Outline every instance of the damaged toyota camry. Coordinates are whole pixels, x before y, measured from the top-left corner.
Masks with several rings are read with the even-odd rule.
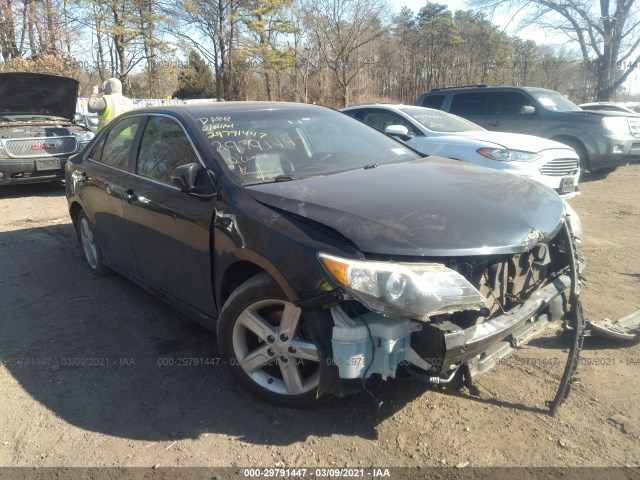
[[[553,413],[570,392],[584,333],[579,297],[583,262],[575,250],[582,234],[578,217],[554,191],[534,181],[471,164],[437,157],[424,158],[400,143],[350,117],[323,107],[299,104],[230,102],[141,109],[119,116],[66,165],[66,189],[70,214],[90,270],[101,276],[116,270],[180,311],[216,331],[221,356],[235,378],[251,392],[274,404],[290,407],[307,406],[363,389],[369,376],[394,377],[401,367],[425,381],[454,389],[472,385],[473,379],[557,320],[567,323],[571,336],[568,359],[556,396],[548,403]]]

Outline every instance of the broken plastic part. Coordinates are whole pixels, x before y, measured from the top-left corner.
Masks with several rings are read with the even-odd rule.
[[[618,320],[605,319],[601,321],[594,321],[590,320],[586,322],[590,328],[592,335],[605,338],[617,340],[624,340],[628,341],[640,338],[640,309]]]
[[[562,378],[554,399],[546,403],[550,409],[550,413],[553,417],[562,403],[566,400],[575,381],[575,376],[578,367],[580,354],[583,345],[585,334],[585,322],[582,313],[582,308],[579,296],[579,274],[577,264],[578,260],[568,222],[564,222],[564,230],[569,248],[569,259],[570,275],[572,282],[569,299],[570,308],[568,321],[569,325],[573,330],[573,336],[571,340],[569,351]]]

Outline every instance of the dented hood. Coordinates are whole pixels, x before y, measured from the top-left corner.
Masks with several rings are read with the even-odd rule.
[[[12,114],[23,113],[56,116],[72,120],[75,114],[79,82],[71,78],[54,75],[22,72],[0,73],[0,114]]]
[[[473,255],[522,252],[528,250],[539,241],[551,238],[560,228],[564,212],[562,201],[554,191],[531,180],[468,163],[435,157],[421,160],[300,180],[265,184],[246,187],[259,202],[285,212],[315,221],[335,230],[355,244],[362,252],[385,255],[432,256]]]

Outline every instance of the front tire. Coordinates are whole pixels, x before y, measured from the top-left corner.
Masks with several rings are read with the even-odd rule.
[[[559,142],[564,144],[574,149],[578,155],[580,164],[580,168],[582,172],[589,171],[591,174],[592,172],[588,153],[584,145],[579,141],[572,138],[567,138],[562,137],[551,139]]]
[[[248,280],[237,288],[226,302],[220,314],[218,326],[218,342],[222,358],[227,364],[234,378],[256,396],[278,406],[300,408],[318,405],[327,398],[317,399],[320,359],[319,352],[311,337],[300,308],[289,302],[277,283],[267,273],[261,273]]]
[[[94,232],[94,227],[83,210],[79,210],[76,221],[78,237],[82,245],[85,260],[90,270],[97,276],[104,276],[110,274],[111,270],[103,264],[101,248]]]

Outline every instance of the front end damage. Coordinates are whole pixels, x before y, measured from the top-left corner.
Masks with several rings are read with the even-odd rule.
[[[397,304],[385,307],[370,296],[355,294],[347,288],[341,288],[300,302],[321,355],[319,395],[329,392],[340,396],[364,388],[364,380],[376,373],[383,378],[394,377],[402,365],[415,377],[453,389],[472,386],[474,377],[487,371],[504,357],[534,338],[555,321],[564,321],[571,335],[568,358],[560,385],[554,399],[547,403],[553,415],[566,397],[573,383],[585,330],[579,298],[584,262],[576,253],[576,243],[580,241],[572,232],[570,210],[557,233],[549,241],[539,242],[523,253],[428,259],[465,278],[464,284],[451,274],[438,288],[454,299],[447,302],[437,294],[425,301],[412,300],[413,312],[409,315],[399,315]],[[401,275],[391,273],[385,282],[397,291]],[[416,305],[431,305],[435,312],[423,315],[416,313]],[[329,265],[328,269],[339,281],[341,273]]]

